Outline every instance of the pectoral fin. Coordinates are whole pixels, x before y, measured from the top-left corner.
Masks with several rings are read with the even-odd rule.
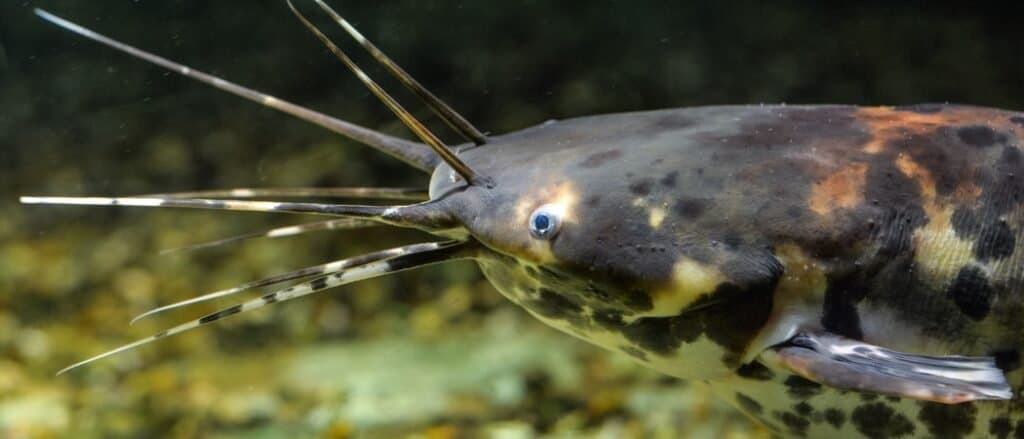
[[[785,343],[761,353],[762,360],[824,385],[843,390],[875,393],[949,404],[954,404],[976,400],[1005,400],[1013,398],[1013,391],[992,357],[943,356],[912,355],[826,333],[800,333]]]

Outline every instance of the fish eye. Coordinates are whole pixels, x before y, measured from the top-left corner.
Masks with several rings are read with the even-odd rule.
[[[557,233],[561,223],[558,215],[552,205],[543,205],[534,211],[530,216],[528,225],[530,233],[534,238],[547,240],[553,238]]]

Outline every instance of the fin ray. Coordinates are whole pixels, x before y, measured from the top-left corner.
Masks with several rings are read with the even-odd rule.
[[[761,354],[768,361],[810,380],[839,389],[882,394],[949,404],[955,404],[978,400],[1007,400],[1013,398],[1013,391],[992,357],[944,356],[916,355],[900,352],[826,333],[802,333],[795,336],[787,343]]]

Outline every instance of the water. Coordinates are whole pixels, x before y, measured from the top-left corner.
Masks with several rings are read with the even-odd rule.
[[[469,263],[457,263],[365,282],[251,314],[140,349],[55,378],[53,373],[70,363],[214,309],[212,305],[181,310],[127,326],[130,317],[155,306],[298,267],[423,239],[418,233],[380,228],[358,233],[323,233],[286,240],[258,241],[216,250],[159,257],[158,250],[307,219],[284,215],[19,206],[14,201],[19,194],[128,194],[252,186],[424,186],[427,178],[382,155],[317,128],[132,59],[43,23],[30,13],[36,5],[148,50],[351,121],[405,136],[407,132],[288,13],[282,1],[97,3],[45,1],[0,5],[0,341],[0,437],[277,437],[288,436],[469,437],[493,433],[508,436],[679,437],[764,436],[729,408],[693,386],[667,379],[543,326],[500,298]],[[806,5],[762,6],[755,2],[725,5],[648,2],[408,2],[338,5],[370,39],[485,131],[501,133],[549,120],[596,113],[708,104],[769,102],[881,104],[948,101],[1021,109],[1024,91],[1020,28],[1007,23],[1012,13],[970,9],[925,11],[882,4],[827,10]],[[447,140],[457,140],[381,70],[368,69]],[[373,64],[336,32],[365,67]]]

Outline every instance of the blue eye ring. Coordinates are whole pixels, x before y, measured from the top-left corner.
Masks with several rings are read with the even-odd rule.
[[[543,205],[535,210],[530,216],[528,223],[529,233],[536,239],[548,240],[553,238],[558,232],[562,221],[553,205]]]

